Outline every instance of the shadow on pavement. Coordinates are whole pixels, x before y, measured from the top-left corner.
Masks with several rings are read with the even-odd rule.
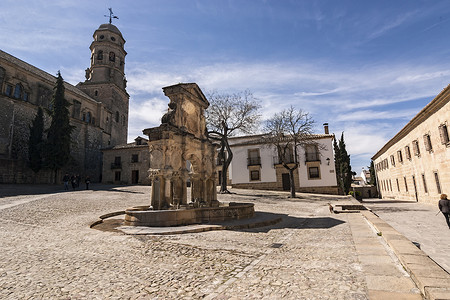
[[[423,212],[424,210],[419,208],[415,209],[416,208],[400,207],[391,207],[385,206],[387,207],[380,207],[372,208],[373,211],[378,212],[393,212],[391,213],[402,212],[411,211]]]
[[[403,204],[418,203],[415,201],[410,201],[392,200],[362,200],[362,203],[369,204]]]
[[[285,228],[294,229],[326,229],[334,227],[339,225],[345,223],[344,221],[330,217],[296,217],[290,216],[283,214],[278,214],[263,212],[258,212],[259,214],[263,214],[265,218],[270,219],[279,218],[283,219],[279,223],[272,225],[260,227],[245,229],[238,229],[237,231],[266,232],[276,229],[287,229]]]

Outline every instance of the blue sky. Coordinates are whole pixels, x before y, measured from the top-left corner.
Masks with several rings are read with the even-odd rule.
[[[142,134],[142,129],[159,125],[161,115],[167,107],[168,99],[162,93],[162,87],[182,82],[196,82],[203,91],[235,92],[249,89],[261,102],[263,120],[291,105],[311,113],[317,125],[316,133],[323,133],[322,123],[328,122],[332,132],[339,136],[343,131],[354,172],[370,164],[370,158],[449,83],[450,73],[450,1],[394,1],[232,0],[179,0],[87,1],[1,0],[0,5],[0,49],[53,74],[60,70],[65,80],[73,84],[84,80],[84,70],[89,66],[90,50],[93,32],[109,19],[104,17],[110,6],[119,19],[112,21],[121,31],[126,41],[126,72],[130,97],[129,140]]]

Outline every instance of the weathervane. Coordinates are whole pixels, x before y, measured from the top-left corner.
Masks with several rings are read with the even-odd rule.
[[[112,18],[119,19],[117,16],[115,16],[112,10],[112,8],[109,8],[109,23],[112,24]],[[104,15],[104,17],[108,17],[108,15]]]

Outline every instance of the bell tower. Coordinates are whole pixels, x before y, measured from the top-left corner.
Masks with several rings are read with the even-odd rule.
[[[78,88],[100,103],[97,114],[99,117],[99,126],[103,128],[105,137],[102,146],[105,147],[127,143],[129,100],[129,96],[126,91],[125,60],[126,52],[124,48],[125,40],[117,27],[110,23],[100,25],[93,35],[93,41],[90,46],[91,54],[90,63],[90,67],[86,69],[86,80],[77,85]]]

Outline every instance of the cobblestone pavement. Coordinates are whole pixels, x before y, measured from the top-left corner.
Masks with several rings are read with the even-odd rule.
[[[107,232],[89,228],[89,224],[98,219],[100,215],[149,202],[150,187],[144,186],[117,187],[113,186],[93,185],[93,190],[64,191],[58,186],[24,186],[0,185],[0,237],[1,249],[0,272],[0,299],[282,299],[368,299],[370,295],[364,265],[360,260],[352,235],[352,228],[349,223],[356,218],[363,224],[363,219],[352,214],[330,215],[327,202],[340,201],[340,197],[302,194],[300,199],[288,199],[286,193],[259,191],[235,190],[235,194],[218,196],[220,201],[255,202],[255,210],[285,215],[282,222],[272,226],[239,231],[212,231],[200,233],[166,236],[137,236],[125,235],[119,232]],[[408,292],[417,293],[415,287],[408,287]],[[356,230],[353,235],[362,236]]]
[[[428,204],[412,202],[372,199],[364,200],[364,205],[370,208],[385,221],[392,226],[410,240],[420,243],[421,249],[450,274],[450,231],[447,226],[444,216],[439,211],[438,207]]]

